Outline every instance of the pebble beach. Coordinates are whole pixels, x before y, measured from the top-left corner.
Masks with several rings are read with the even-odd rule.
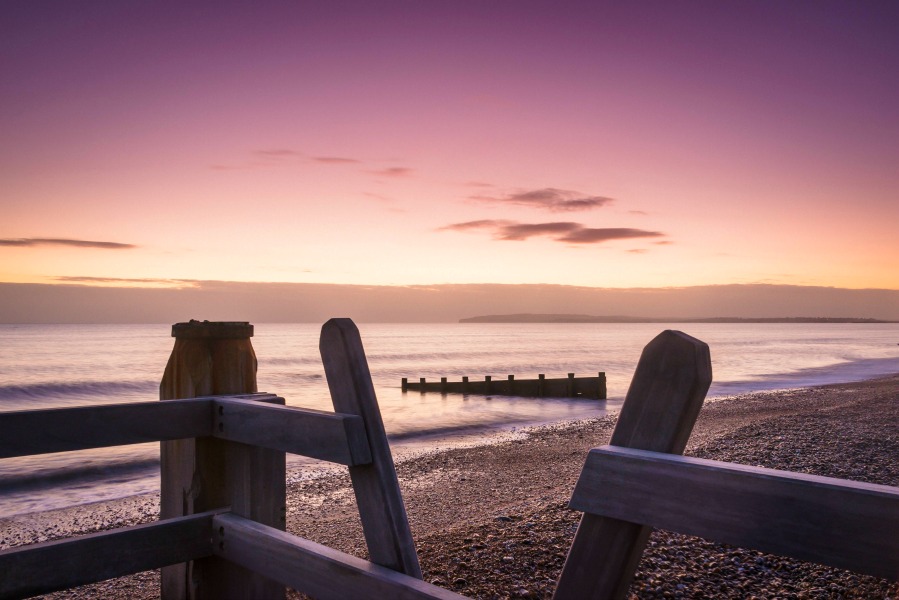
[[[454,447],[451,441],[435,441],[432,448],[396,454],[397,470],[425,580],[475,598],[550,598],[581,515],[566,506],[588,449],[608,442],[617,414],[601,418],[535,427],[490,439],[478,446]],[[729,397],[705,404],[685,455],[895,486],[899,486],[899,379],[899,375],[869,381]],[[899,598],[899,584],[830,568],[722,545],[657,530],[653,534],[630,590],[631,598]],[[310,479],[297,472],[288,474],[288,531],[363,557],[365,548],[348,476],[338,472]],[[0,519],[0,549],[155,520],[158,514],[158,495],[148,495]],[[45,596],[51,598],[159,598],[158,572],[147,572]]]

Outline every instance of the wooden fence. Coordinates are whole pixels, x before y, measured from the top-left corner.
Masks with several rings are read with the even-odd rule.
[[[419,378],[418,382],[410,382],[407,377],[401,379],[401,390],[405,392],[410,391],[489,395],[504,395],[530,397],[592,398],[601,400],[607,398],[606,376],[604,372],[599,372],[597,377],[575,377],[575,373],[568,373],[567,378],[546,378],[544,374],[539,374],[537,379],[516,379],[513,374],[504,379],[493,380],[492,376],[485,376],[484,381],[472,380],[465,375],[460,382],[448,381],[448,377],[441,377],[439,382],[429,382],[424,378]]]
[[[320,349],[336,413],[281,406],[284,401],[273,394],[255,394],[256,359],[249,341],[253,329],[249,324],[194,322],[173,326],[175,345],[161,385],[161,402],[153,402],[0,413],[0,458],[156,441],[171,445],[162,447],[161,518],[158,522],[0,551],[0,598],[26,597],[162,567],[162,598],[284,598],[285,585],[318,598],[462,598],[423,580],[358,330],[349,319],[333,319],[323,326]],[[348,466],[371,561],[359,559],[284,532],[285,488],[284,455],[287,451]]]
[[[216,395],[145,403],[0,413],[0,458],[153,441],[186,442],[163,451],[163,510],[177,512],[154,523],[0,551],[0,598],[21,598],[164,566],[163,598],[284,598],[285,585],[318,598],[460,599],[459,595],[423,581],[358,331],[348,319],[333,319],[323,326],[320,348],[336,413],[285,407],[276,395],[255,393],[255,359],[248,341],[253,329],[246,324],[194,323],[175,327],[176,343],[161,388],[161,397],[213,391]],[[645,347],[609,445],[590,451],[570,504],[584,514],[561,575],[555,598],[624,598],[653,526],[879,576],[899,581],[899,488],[681,457],[711,380],[708,346],[679,332],[665,331]],[[359,559],[284,532],[284,452],[296,453],[348,466],[371,561]],[[218,395],[238,387],[245,390],[229,396]]]

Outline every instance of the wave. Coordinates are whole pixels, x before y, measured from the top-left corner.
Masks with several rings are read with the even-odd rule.
[[[300,357],[264,357],[258,361],[266,366],[312,365],[321,366],[321,358],[317,357],[312,358],[299,356]]]
[[[713,382],[709,393],[710,397],[731,395],[760,391],[801,388],[832,384],[856,382],[899,373],[899,358],[876,358],[868,359],[848,360],[844,362],[830,365],[804,368],[789,372],[759,375],[751,379],[745,380]]]
[[[0,386],[0,400],[9,400],[16,401],[26,400],[67,398],[73,396],[85,397],[90,396],[114,396],[122,394],[154,394],[158,393],[159,382],[151,380],[143,381],[87,381],[65,382],[51,382],[32,384]]]
[[[25,473],[16,473],[0,476],[0,488],[6,493],[43,490],[60,486],[89,486],[97,483],[108,484],[139,479],[158,473],[159,458],[91,464],[87,465],[72,463],[68,467],[41,472]]]

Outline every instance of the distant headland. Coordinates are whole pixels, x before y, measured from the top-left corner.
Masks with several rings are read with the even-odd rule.
[[[760,323],[793,323],[797,324],[814,323],[896,323],[892,321],[869,318],[794,317],[768,318],[715,317],[707,318],[650,318],[627,316],[600,316],[577,314],[542,314],[520,313],[516,314],[478,316],[460,319],[459,323],[747,323],[751,324]]]

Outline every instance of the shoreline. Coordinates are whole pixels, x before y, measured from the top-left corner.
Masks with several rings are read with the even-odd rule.
[[[434,439],[433,447],[394,452],[400,484],[426,580],[477,598],[545,598],[553,589],[580,515],[565,508],[588,449],[607,442],[618,413],[598,418],[518,429],[504,439],[491,436],[485,443],[458,447]],[[899,486],[899,374],[872,380],[782,391],[766,391],[715,399],[705,403],[685,454],[703,457]],[[656,531],[630,591],[639,598],[666,597],[846,597],[899,597],[899,585],[872,578]],[[288,531],[345,551],[365,557],[364,543],[348,477],[341,467],[339,474],[311,477],[288,471]],[[158,493],[0,519],[0,548],[154,520],[158,512]],[[67,597],[158,598],[158,573],[148,572],[48,596]]]

